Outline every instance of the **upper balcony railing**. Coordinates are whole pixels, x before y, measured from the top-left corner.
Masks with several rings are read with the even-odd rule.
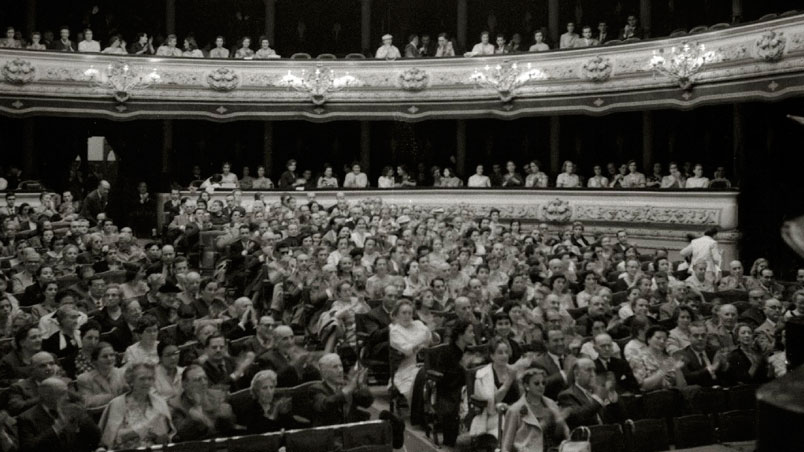
[[[373,60],[232,60],[167,58],[0,50],[0,113],[13,116],[47,115],[100,117],[122,120],[145,118],[194,118],[224,121],[243,119],[304,119],[318,121],[345,119],[388,119],[414,121],[439,118],[514,117],[563,114],[602,114],[617,111],[669,108],[686,109],[709,104],[778,99],[804,94],[804,13],[787,17],[697,34],[616,45],[542,53],[528,53],[477,58],[404,59],[395,61]]]

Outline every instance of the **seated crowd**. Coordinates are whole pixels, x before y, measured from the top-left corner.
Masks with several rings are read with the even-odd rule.
[[[291,159],[286,164],[286,169],[275,182],[266,174],[264,166],[258,166],[256,177],[252,176],[249,166],[243,166],[241,177],[232,172],[231,164],[225,161],[220,172],[204,179],[199,166],[194,166],[188,186],[190,190],[205,189],[220,189],[263,190],[277,188],[283,190],[309,190],[343,188],[356,189],[374,187],[382,189],[421,187],[459,188],[464,186],[472,188],[562,188],[683,189],[724,189],[733,187],[725,175],[725,167],[718,166],[710,179],[704,175],[703,165],[686,162],[681,166],[674,162],[669,163],[669,173],[664,173],[662,163],[654,163],[652,174],[647,176],[639,171],[637,163],[633,160],[618,166],[613,162],[606,165],[605,174],[602,165],[594,165],[593,172],[588,178],[577,173],[577,167],[572,161],[565,161],[562,166],[562,172],[553,179],[542,171],[542,165],[537,159],[525,163],[521,173],[513,161],[507,161],[504,166],[494,162],[490,175],[485,175],[485,166],[480,164],[475,167],[475,173],[465,179],[461,178],[452,167],[433,166],[428,170],[422,162],[414,172],[403,164],[396,167],[385,166],[374,185],[357,161],[342,168],[343,176],[338,176],[330,164],[324,164],[322,170],[314,175],[311,169],[298,171],[298,161]]]
[[[2,211],[0,298],[0,386],[0,443],[3,451],[94,450],[97,445],[118,449],[300,427],[330,425],[368,419],[373,397],[367,386],[376,360],[386,369],[393,356],[391,383],[395,397],[410,408],[411,422],[421,422],[422,377],[417,357],[438,344],[446,344],[436,407],[447,445],[454,445],[460,431],[461,393],[467,369],[475,369],[473,386],[466,388],[481,409],[466,422],[470,436],[497,435],[501,410],[508,407],[503,435],[504,451],[555,446],[573,427],[601,422],[617,415],[618,396],[663,388],[759,383],[785,374],[783,325],[787,318],[804,316],[804,269],[799,269],[796,282],[778,283],[768,260],[757,259],[747,276],[740,261],[723,264],[712,229],[681,251],[684,262],[670,262],[667,250],[642,253],[623,229],[614,236],[588,234],[580,222],[556,230],[543,223],[527,231],[518,220],[504,222],[496,208],[480,213],[458,205],[447,209],[389,205],[373,198],[351,203],[340,195],[331,207],[285,195],[281,203],[246,210],[235,195],[227,206],[182,198],[165,204],[166,226],[159,242],[144,242],[105,215],[110,184],[104,181],[82,201],[43,194],[41,207],[26,209],[24,222]],[[303,399],[282,388],[306,387]],[[544,429],[533,428],[532,416],[543,421]]]
[[[10,48],[34,50],[50,50],[64,52],[101,53],[124,55],[154,55],[168,57],[257,59],[281,58],[270,46],[269,38],[262,36],[253,44],[251,37],[245,36],[238,39],[235,47],[228,47],[224,36],[217,36],[214,41],[204,48],[200,48],[193,33],[189,34],[180,42],[175,34],[169,34],[162,42],[154,43],[154,38],[146,33],[138,33],[129,46],[121,34],[110,35],[105,46],[96,40],[92,28],[84,28],[75,41],[71,40],[71,31],[69,26],[60,26],[57,38],[52,31],[34,32],[26,40],[14,26],[7,26],[5,39],[0,39],[0,48]],[[463,55],[468,57],[546,51],[552,48],[567,49],[597,46],[612,41],[630,41],[644,38],[644,34],[635,15],[628,15],[623,28],[610,32],[606,22],[600,21],[594,31],[591,25],[580,26],[581,34],[577,34],[575,22],[569,22],[558,43],[549,43],[547,27],[540,27],[532,34],[532,44],[527,44],[520,33],[513,33],[508,41],[504,33],[497,33],[492,41],[489,31],[483,31],[480,35],[480,41]],[[439,57],[455,57],[456,42],[443,32],[438,34],[436,40],[432,40],[429,34],[410,34],[402,52],[393,43],[393,36],[389,34],[382,35],[382,44],[375,53],[375,58],[382,59]]]

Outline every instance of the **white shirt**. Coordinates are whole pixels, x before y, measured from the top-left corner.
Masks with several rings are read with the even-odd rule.
[[[377,49],[375,56],[375,58],[380,59],[394,59],[401,58],[401,55],[397,47],[393,45],[388,46],[384,45]]]
[[[495,48],[493,44],[489,43],[484,45],[483,43],[477,43],[473,48],[471,52],[471,56],[475,56],[492,55],[495,53]]]
[[[709,179],[705,177],[694,177],[694,176],[687,179],[684,187],[687,189],[704,188],[708,188],[709,183]]]
[[[100,43],[97,41],[91,40],[93,41],[87,41],[85,40],[78,43],[78,52],[101,52]]]
[[[366,174],[361,172],[362,173],[355,174],[354,172],[350,172],[346,174],[344,181],[344,188],[364,188],[368,186],[368,180]]]
[[[717,274],[721,272],[722,257],[722,253],[718,246],[717,241],[711,237],[705,235],[691,241],[689,245],[682,249],[679,254],[683,257],[691,257],[691,263],[689,269],[691,274],[694,267],[698,262],[705,262],[707,265],[706,271]]]
[[[467,182],[467,187],[475,187],[486,188],[491,187],[490,180],[488,176],[475,174],[470,176]]]

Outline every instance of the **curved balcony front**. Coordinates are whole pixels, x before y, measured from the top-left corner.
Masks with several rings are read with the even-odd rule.
[[[600,115],[618,111],[657,109],[688,109],[710,104],[783,99],[804,93],[804,14],[698,34],[585,49],[476,58],[377,60],[267,60],[259,61],[165,58],[0,50],[0,113],[11,116],[49,115],[95,117],[122,120],[162,118],[192,118],[222,121],[247,119],[362,120],[378,119],[407,121],[485,117],[512,118],[541,115],[574,114]],[[708,61],[686,81],[654,71],[650,64],[656,54],[663,55],[685,43],[705,45]],[[117,73],[106,74],[110,67]]]

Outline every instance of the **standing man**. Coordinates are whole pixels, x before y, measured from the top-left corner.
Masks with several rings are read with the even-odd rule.
[[[100,180],[98,187],[87,195],[82,204],[81,215],[89,221],[94,226],[97,222],[98,214],[105,213],[108,203],[108,197],[111,187],[109,182],[105,180]]]

